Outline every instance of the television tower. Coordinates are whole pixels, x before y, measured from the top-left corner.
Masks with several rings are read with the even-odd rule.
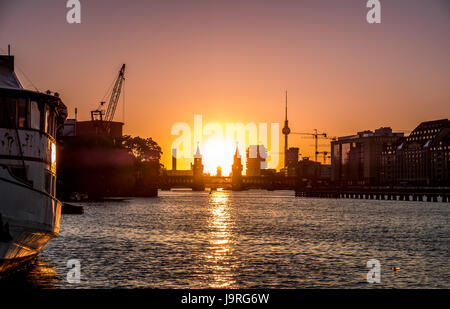
[[[289,135],[291,131],[288,125],[287,106],[287,99],[288,101],[287,94],[287,90],[285,93],[285,119],[284,126],[282,130],[283,135],[285,136],[284,153],[284,165],[285,169],[287,166],[287,162],[286,158],[288,147],[288,135]]]

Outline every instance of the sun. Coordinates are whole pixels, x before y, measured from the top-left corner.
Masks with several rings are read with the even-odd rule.
[[[203,150],[203,158],[204,172],[213,175],[217,175],[217,167],[221,167],[223,176],[227,176],[231,173],[233,161],[233,157],[235,149],[235,145],[231,142],[220,139],[214,137],[209,139],[204,143]]]

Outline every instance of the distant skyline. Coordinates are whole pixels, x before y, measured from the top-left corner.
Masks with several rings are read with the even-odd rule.
[[[382,1],[382,22],[378,25],[366,23],[366,0],[331,1],[245,0],[213,1],[195,0],[145,1],[82,1],[82,24],[69,26],[66,21],[66,1],[58,0],[27,1],[23,0],[0,0],[0,51],[5,52],[10,43],[19,69],[17,73],[26,88],[33,89],[23,72],[40,91],[50,90],[59,92],[69,111],[69,117],[74,117],[74,109],[78,107],[78,119],[87,120],[98,105],[123,63],[127,64],[125,91],[125,134],[153,137],[162,147],[164,152],[162,163],[171,169],[171,143],[177,137],[169,135],[172,125],[178,122],[193,123],[193,114],[202,114],[205,122],[280,123],[280,143],[284,117],[284,90],[289,90],[289,126],[293,132],[310,132],[314,129],[327,132],[329,136],[349,135],[362,130],[391,126],[395,131],[412,130],[419,122],[450,117],[450,1],[442,0],[419,1],[413,0]],[[291,135],[288,144],[300,147],[302,154],[313,157],[313,140]],[[121,98],[115,120],[123,121],[123,107]]]

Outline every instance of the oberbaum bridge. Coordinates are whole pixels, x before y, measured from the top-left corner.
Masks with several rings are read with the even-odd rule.
[[[302,161],[294,163],[294,173],[288,173],[287,150],[288,135],[290,132],[286,114],[286,118],[283,133],[285,137],[285,148],[284,169],[277,174],[273,169],[271,173],[266,173],[255,176],[242,175],[243,167],[237,146],[230,176],[223,176],[218,173],[215,177],[205,173],[199,148],[198,146],[192,167],[187,173],[170,173],[166,171],[161,174],[159,181],[159,188],[163,190],[169,190],[173,188],[190,188],[195,191],[204,191],[206,187],[212,190],[219,188],[227,190],[239,191],[251,189],[276,190],[294,190],[297,197],[316,198],[335,198],[381,200],[442,202],[450,202],[450,190],[448,186],[442,187],[436,186],[432,187],[426,186],[375,186],[371,185],[349,186],[336,185],[329,180],[305,179],[304,174],[300,170]],[[176,159],[173,158],[173,164],[176,170]],[[306,161],[312,164],[321,164],[313,161]]]
[[[216,176],[212,176],[203,172],[204,168],[199,148],[198,147],[194,158],[194,162],[192,166],[192,170],[187,173],[182,173],[186,171],[178,171],[181,173],[162,173],[160,180],[160,188],[163,190],[169,190],[173,188],[190,188],[195,191],[202,191],[206,188],[216,189],[221,188],[236,191],[251,189],[258,189],[275,190],[284,189],[295,190],[296,177],[292,176],[285,176],[278,173],[274,173],[255,176],[250,176],[242,175],[243,167],[237,146],[234,156],[232,168],[232,172],[230,176],[222,176],[219,172]],[[173,162],[177,159],[173,158]]]

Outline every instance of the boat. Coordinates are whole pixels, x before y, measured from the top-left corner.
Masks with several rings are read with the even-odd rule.
[[[33,91],[23,88],[14,71],[14,56],[9,55],[0,55],[0,277],[23,266],[27,263],[33,261],[50,240],[58,235],[60,227],[61,203],[56,197],[56,132],[59,126],[63,124],[67,116],[67,109],[57,93]]]

